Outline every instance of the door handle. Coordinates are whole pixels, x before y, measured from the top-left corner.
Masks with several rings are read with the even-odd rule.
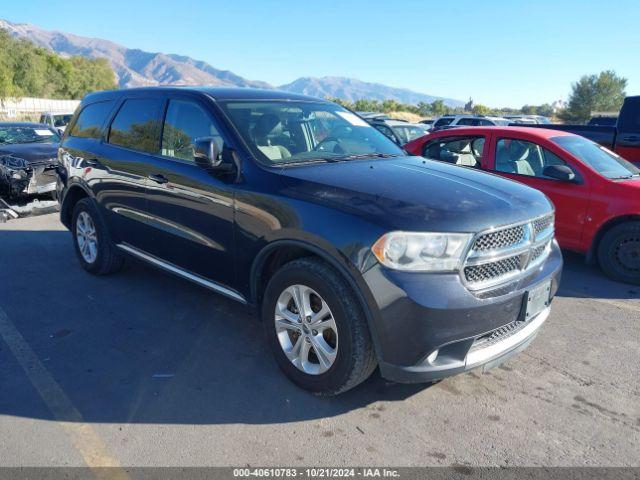
[[[160,174],[150,174],[147,178],[159,184],[165,184],[169,182],[169,181],[164,175]]]

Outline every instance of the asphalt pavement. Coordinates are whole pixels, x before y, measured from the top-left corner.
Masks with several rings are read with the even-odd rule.
[[[484,374],[474,371],[431,385],[399,385],[384,381],[377,373],[363,385],[337,398],[317,398],[293,386],[279,371],[264,342],[260,324],[249,309],[192,284],[141,264],[130,263],[124,271],[110,277],[94,277],[84,272],[75,258],[70,235],[52,214],[0,223],[0,466],[245,466],[488,465],[511,466],[640,466],[640,287],[611,282],[596,268],[586,266],[580,256],[568,253],[562,284],[549,319],[530,348],[499,367]]]

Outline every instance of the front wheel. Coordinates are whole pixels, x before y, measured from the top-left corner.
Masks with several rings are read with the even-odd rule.
[[[636,221],[631,221],[616,226],[610,229],[604,236],[599,244],[598,253],[599,264],[606,274],[612,278],[619,281],[634,284],[640,284],[640,222]]]
[[[297,385],[318,395],[336,395],[354,387],[369,377],[376,366],[375,354],[366,320],[352,290],[337,272],[320,260],[305,258],[286,263],[269,281],[263,300],[262,315],[267,340],[281,369]]]

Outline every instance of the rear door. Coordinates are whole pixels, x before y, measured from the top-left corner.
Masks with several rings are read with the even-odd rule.
[[[615,149],[618,154],[627,160],[640,166],[640,96],[635,97],[629,97],[626,99],[619,118],[617,126],[617,135]]]
[[[122,99],[105,134],[104,140],[92,166],[92,187],[100,203],[107,212],[110,226],[117,242],[122,242],[143,250],[148,250],[152,246],[146,201],[146,186],[153,155],[159,148],[160,124],[164,101],[163,96],[146,93],[144,97],[126,97]]]
[[[554,204],[556,212],[556,236],[562,248],[579,249],[581,244],[581,238],[589,204],[590,188],[580,170],[561,150],[550,144],[541,144],[525,137],[508,135],[494,134],[488,162],[488,169],[502,176],[518,181],[543,192]],[[576,175],[576,182],[564,182],[544,176],[543,171],[545,167],[552,165],[565,165],[570,167]]]
[[[234,197],[234,178],[219,177],[195,164],[193,144],[197,138],[209,137],[214,139],[224,159],[229,157],[228,142],[205,99],[189,95],[173,95],[166,98],[168,102],[165,111],[159,153],[151,158],[145,173],[149,175],[147,198],[148,221],[152,228],[150,234],[151,242],[147,251],[155,256],[180,268],[225,285],[232,286],[235,280],[234,261],[235,250],[233,201]]]

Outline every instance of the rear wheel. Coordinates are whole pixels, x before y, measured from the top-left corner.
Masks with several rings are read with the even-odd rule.
[[[297,385],[319,395],[335,395],[354,387],[370,376],[377,364],[366,320],[352,290],[337,272],[320,260],[306,258],[293,261],[285,265],[271,278],[265,292],[262,308],[262,315],[266,336],[278,364],[285,374]]]
[[[115,251],[115,247],[110,239],[107,228],[93,200],[89,198],[82,198],[74,207],[71,226],[76,254],[83,268],[90,273],[97,275],[105,275],[119,271],[123,264],[123,258]]]
[[[598,249],[598,259],[601,267],[607,275],[616,280],[623,282],[635,284],[640,284],[640,222],[636,221],[631,221],[616,226],[607,231],[600,243]]]

